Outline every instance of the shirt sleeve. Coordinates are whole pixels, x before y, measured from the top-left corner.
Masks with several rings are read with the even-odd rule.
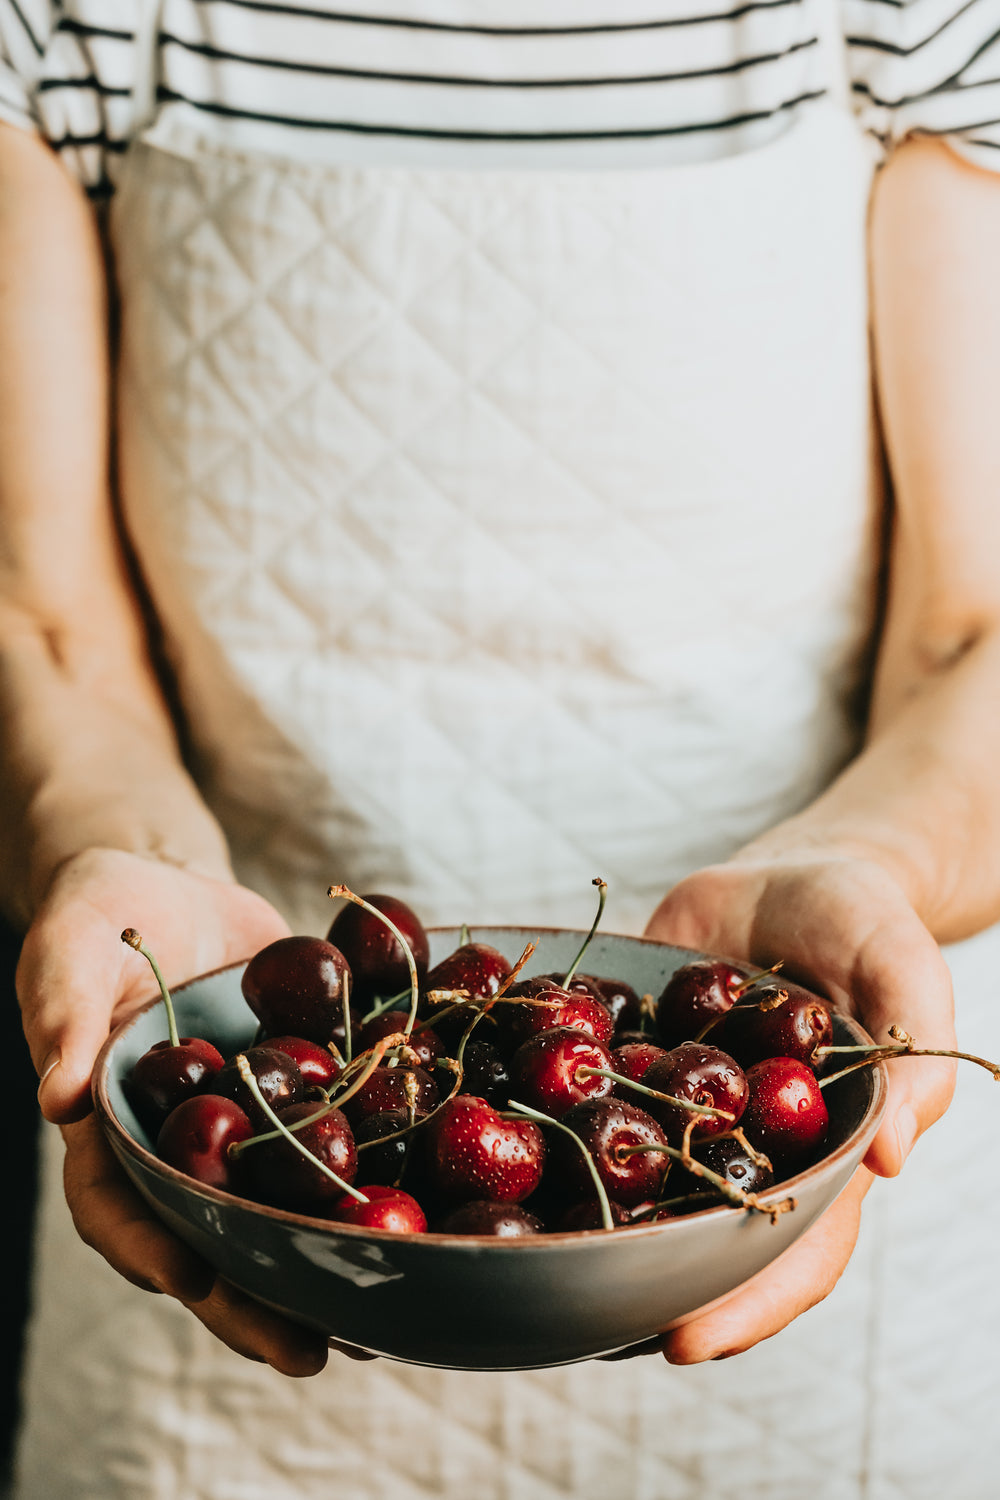
[[[55,25],[55,10],[52,0],[0,0],[0,119],[26,129],[38,130],[39,121],[36,105],[36,89],[41,76],[43,62]]]
[[[1000,172],[1000,0],[844,0],[843,11],[853,98],[863,124],[889,149],[912,135],[945,137],[953,148],[973,162]]]

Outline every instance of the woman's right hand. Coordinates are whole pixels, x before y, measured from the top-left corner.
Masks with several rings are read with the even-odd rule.
[[[243,959],[288,931],[287,924],[266,901],[243,887],[190,872],[164,862],[115,850],[89,849],[60,867],[25,937],[16,979],[26,1038],[40,1079],[39,1100],[44,1118],[61,1126],[66,1146],[65,1183],[68,1203],[79,1235],[132,1284],[179,1298],[228,1347],[290,1375],[315,1374],[327,1360],[327,1343],[318,1335],[289,1323],[243,1296],[160,1224],[124,1176],[91,1110],[90,1079],[96,1057],[111,1028],[158,991],[146,961],[120,941],[123,928],[135,927],[156,956],[168,985]]]

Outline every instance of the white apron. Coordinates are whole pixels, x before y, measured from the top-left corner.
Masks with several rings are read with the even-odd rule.
[[[757,151],[707,165],[664,170],[470,172],[285,163],[237,154],[156,123],[131,150],[115,203],[115,243],[124,312],[121,420],[123,507],[176,667],[205,795],[227,828],[242,878],[272,898],[299,930],[323,931],[329,881],[402,894],[430,921],[588,922],[594,874],[610,881],[608,929],[639,930],[669,883],[810,801],[850,754],[872,620],[878,533],[867,351],[865,220],[874,158],[846,107],[835,99]],[[964,1247],[916,1167],[903,1187],[872,1194],[861,1249],[834,1297],[781,1336],[737,1361],[678,1371],[653,1358],[515,1375],[472,1375],[338,1359],[315,1381],[291,1382],[229,1353],[179,1309],[129,1288],[74,1239],[52,1169],[45,1199],[18,1500],[555,1500],[669,1500],[673,1497],[988,1500],[987,1421],[969,1423],[969,1382],[956,1397],[954,1428],[940,1430],[952,1374],[976,1361],[975,1399],[998,1398],[995,1360],[970,1309],[998,1303],[986,1275],[923,1283],[928,1253],[959,1260]],[[972,1201],[968,1221],[997,1233],[997,1212]],[[919,1255],[892,1235],[893,1218],[919,1233]],[[950,1121],[924,1155],[956,1148]],[[971,1121],[987,1088],[967,1093]]]

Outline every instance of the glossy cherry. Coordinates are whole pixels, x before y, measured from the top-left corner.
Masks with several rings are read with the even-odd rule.
[[[724,960],[706,959],[691,962],[678,968],[667,982],[656,1003],[656,1026],[660,1041],[669,1048],[696,1038],[710,1022],[717,1020],[733,1006],[747,977],[747,971]]]
[[[474,1200],[452,1209],[434,1227],[440,1233],[488,1235],[499,1238],[512,1238],[539,1234],[545,1229],[542,1221],[518,1204],[504,1203],[488,1200]]]
[[[321,1046],[304,1038],[291,1036],[276,1036],[266,1038],[266,1046],[282,1052],[293,1060],[298,1066],[305,1088],[316,1087],[326,1089],[337,1078],[342,1070],[340,1065],[328,1047]]]
[[[182,1037],[175,1044],[167,1040],[156,1043],[136,1061],[125,1084],[125,1092],[138,1118],[153,1138],[171,1110],[184,1099],[204,1091],[224,1063],[224,1058],[215,1046],[201,1038]]]
[[[426,990],[465,991],[472,997],[487,998],[497,993],[501,983],[511,971],[511,964],[500,951],[491,945],[471,941],[460,946],[428,972],[423,986]]]
[[[532,1036],[557,1027],[570,1027],[587,1033],[602,1042],[610,1041],[613,1025],[610,1013],[602,1001],[583,991],[571,991],[552,985],[540,989],[525,1003],[507,1007],[510,1032],[515,1040],[522,1041]]]
[[[333,1037],[335,1028],[343,1023],[344,1004],[353,977],[344,954],[331,943],[315,937],[294,935],[273,941],[249,960],[241,981],[244,999],[268,1035],[295,1035],[325,1046]]]
[[[427,1230],[426,1217],[419,1203],[412,1196],[401,1189],[380,1184],[365,1184],[358,1189],[369,1200],[363,1203],[346,1194],[331,1204],[326,1215],[331,1220],[360,1227],[397,1233],[421,1233]]]
[[[746,1075],[731,1057],[716,1048],[688,1041],[672,1049],[661,1059],[654,1061],[643,1076],[642,1085],[674,1098],[726,1113],[729,1117],[695,1114],[684,1108],[682,1103],[672,1104],[642,1095],[643,1106],[663,1127],[672,1146],[681,1147],[688,1123],[694,1118],[692,1139],[702,1139],[726,1132],[739,1122],[746,1106],[749,1093]]]
[[[304,1085],[301,1073],[295,1061],[286,1053],[265,1043],[246,1049],[244,1055],[266,1103],[276,1110],[288,1105],[300,1102],[304,1096]],[[257,1129],[270,1129],[269,1119],[252,1096],[241,1075],[236,1057],[229,1059],[212,1080],[212,1091],[234,1100],[245,1111]]]
[[[528,1197],[540,1183],[545,1157],[545,1142],[541,1131],[531,1120],[505,1119],[484,1100],[468,1095],[458,1095],[445,1103],[422,1129],[425,1168],[431,1184],[445,1200],[456,1201],[479,1199],[516,1203]]]
[[[390,997],[410,989],[411,975],[404,948],[388,926],[362,907],[349,902],[334,918],[326,939],[341,950],[350,965],[353,995],[359,1004],[365,1004],[377,997]],[[390,919],[402,934],[412,953],[419,982],[425,978],[429,963],[429,941],[425,928],[412,908],[396,897],[376,893],[363,896],[363,900]]]
[[[383,1064],[376,1067],[357,1093],[343,1103],[344,1112],[353,1125],[369,1115],[398,1110],[403,1110],[415,1116],[424,1116],[439,1103],[440,1093],[434,1078],[423,1068],[398,1064],[394,1066]]]
[[[652,1041],[640,1038],[619,1043],[611,1048],[612,1067],[616,1072],[636,1082],[641,1081],[647,1069],[655,1062],[667,1055],[666,1050]],[[614,1084],[614,1092],[619,1097],[636,1103],[637,1095],[620,1084]]]
[[[746,1001],[733,1007],[712,1035],[713,1042],[731,1054],[746,1068],[767,1057],[780,1056],[794,1057],[815,1069],[819,1064],[816,1050],[831,1044],[833,1035],[832,1013],[828,1003],[800,986],[784,981],[755,987]]]
[[[399,1186],[414,1145],[413,1122],[407,1110],[397,1109],[373,1113],[357,1121],[353,1130],[365,1181],[384,1185]]]
[[[741,1123],[747,1138],[777,1166],[786,1169],[798,1167],[810,1158],[826,1137],[829,1121],[827,1105],[815,1075],[809,1066],[794,1058],[772,1057],[754,1064],[746,1073],[749,1098]]]
[[[588,1033],[569,1027],[561,1027],[540,1033],[530,1038],[517,1049],[510,1062],[510,1096],[517,1101],[558,1119],[574,1105],[589,1099],[606,1097],[612,1093],[613,1081],[599,1073],[579,1071],[583,1069],[612,1070],[612,1058],[607,1046]]]
[[[646,1200],[658,1198],[669,1164],[669,1155],[664,1151],[634,1149],[642,1147],[663,1147],[668,1144],[666,1134],[658,1122],[645,1110],[616,1098],[579,1103],[562,1116],[562,1121],[585,1146],[609,1197],[627,1207],[633,1207]],[[581,1152],[561,1130],[552,1138],[548,1167],[571,1192],[582,1197],[592,1185],[588,1168]]]
[[[253,1127],[247,1113],[231,1099],[219,1095],[201,1094],[185,1099],[173,1109],[160,1128],[156,1144],[157,1155],[166,1163],[202,1183],[217,1188],[232,1190],[236,1171],[229,1155],[229,1147],[253,1135]]]
[[[275,1111],[279,1120],[314,1157],[342,1180],[337,1183],[282,1135],[250,1144],[237,1152],[239,1187],[259,1201],[300,1213],[322,1215],[343,1193],[342,1183],[352,1184],[357,1173],[358,1157],[353,1136],[344,1113],[334,1108],[327,1108],[317,1117],[319,1106],[313,1101],[303,1101]]]

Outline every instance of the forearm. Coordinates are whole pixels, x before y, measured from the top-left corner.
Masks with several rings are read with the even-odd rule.
[[[5,854],[0,866],[0,904],[19,925],[29,921],[56,868],[75,853],[96,844],[156,855],[217,875],[228,873],[224,842],[181,763],[174,732],[149,656],[142,621],[116,531],[108,487],[108,355],[103,263],[90,208],[42,144],[9,128],[0,127],[0,511],[0,826]]]
[[[881,176],[874,199],[872,223],[872,300],[878,395],[891,471],[894,505],[886,618],[875,677],[868,738],[864,752],[814,806],[762,842],[766,847],[805,841],[875,856],[898,880],[938,940],[957,939],[1000,917],[1000,569],[1000,432],[996,404],[1000,373],[1000,176],[968,166],[937,141],[916,141],[899,151]]]

